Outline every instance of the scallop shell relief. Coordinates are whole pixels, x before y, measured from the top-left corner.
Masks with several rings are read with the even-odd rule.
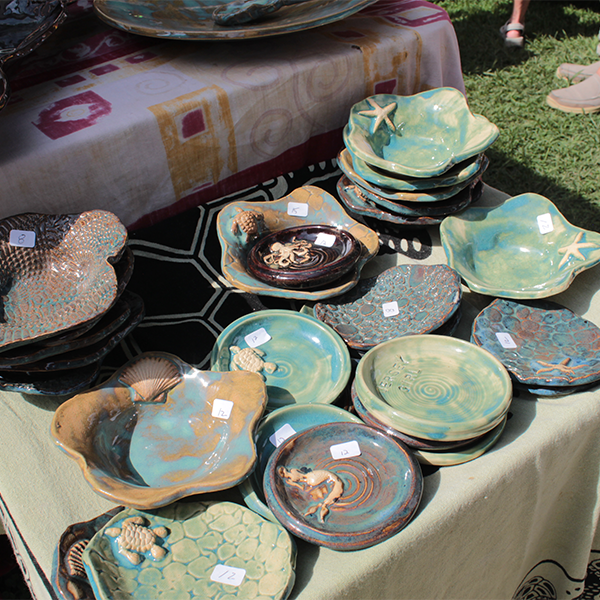
[[[134,390],[134,402],[160,402],[166,400],[166,393],[182,381],[182,376],[178,365],[165,357],[144,357],[126,367],[118,378],[120,382],[128,386]]]

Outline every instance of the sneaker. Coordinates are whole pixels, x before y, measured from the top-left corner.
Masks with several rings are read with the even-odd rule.
[[[594,113],[600,111],[600,75],[594,74],[583,81],[571,86],[550,92],[546,99],[548,105],[564,112],[573,113]]]
[[[586,79],[597,72],[600,67],[600,61],[598,61],[586,66],[577,64],[567,63],[560,64],[556,72],[556,76],[561,79],[567,80],[573,83],[578,83]]]

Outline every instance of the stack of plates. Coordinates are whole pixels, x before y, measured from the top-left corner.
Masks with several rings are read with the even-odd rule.
[[[463,95],[455,88],[438,88],[407,97],[385,94],[372,96],[354,105],[347,125],[344,130],[344,148],[338,156],[338,163],[344,174],[338,183],[338,192],[347,209],[356,214],[402,225],[427,226],[440,223],[445,217],[463,209],[480,197],[482,189],[481,178],[489,162],[484,152],[495,140],[499,133],[498,128],[481,115],[472,115]]]
[[[97,376],[104,357],[141,321],[144,312],[143,299],[125,289],[133,270],[133,253],[126,247],[127,230],[115,215],[106,211],[94,210],[78,214],[64,215],[24,214],[0,220],[0,302],[0,389],[36,394],[56,395],[76,392],[91,384]]]
[[[459,464],[478,457],[495,444],[503,430],[512,397],[512,388],[510,376],[500,361],[487,351],[463,340],[431,334],[408,336],[391,340],[375,347],[363,356],[357,367],[353,388],[353,402],[357,413],[367,424],[384,430],[413,449],[420,463],[440,466]]]

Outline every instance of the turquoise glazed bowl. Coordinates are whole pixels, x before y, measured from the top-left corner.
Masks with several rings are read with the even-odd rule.
[[[432,334],[408,336],[391,340],[369,350],[361,359],[356,370],[355,382],[358,398],[367,411],[378,421],[413,437],[434,440],[457,440],[470,439],[485,433],[500,423],[507,413],[512,397],[512,388],[510,376],[500,361],[490,353],[469,342],[454,338]]]
[[[229,371],[237,369],[255,369],[266,382],[269,410],[292,404],[315,403],[329,404],[335,401],[345,388],[350,376],[351,367],[349,351],[343,340],[333,329],[313,317],[290,310],[263,310],[243,316],[227,326],[218,337],[211,353],[211,368],[215,371]]]
[[[566,290],[578,273],[600,263],[600,234],[574,226],[567,221],[552,202],[539,194],[525,193],[508,199],[503,204],[493,207],[470,207],[458,215],[446,218],[440,226],[441,241],[449,263],[463,278],[471,290],[484,294],[506,298],[523,299],[545,298]]]
[[[431,177],[440,175],[455,165],[486,150],[498,137],[500,130],[483,116],[472,114],[462,93],[454,88],[444,87],[419,93],[412,96],[401,96],[386,94],[375,95],[359,102],[352,107],[348,123],[344,130],[344,143],[351,153],[372,166],[403,175],[418,177]]]

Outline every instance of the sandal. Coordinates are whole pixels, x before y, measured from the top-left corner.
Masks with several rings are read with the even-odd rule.
[[[505,47],[510,48],[523,48],[524,44],[524,25],[520,23],[510,23],[509,19],[500,29],[500,33],[504,41]],[[518,37],[507,37],[507,31],[517,31],[522,34]]]

